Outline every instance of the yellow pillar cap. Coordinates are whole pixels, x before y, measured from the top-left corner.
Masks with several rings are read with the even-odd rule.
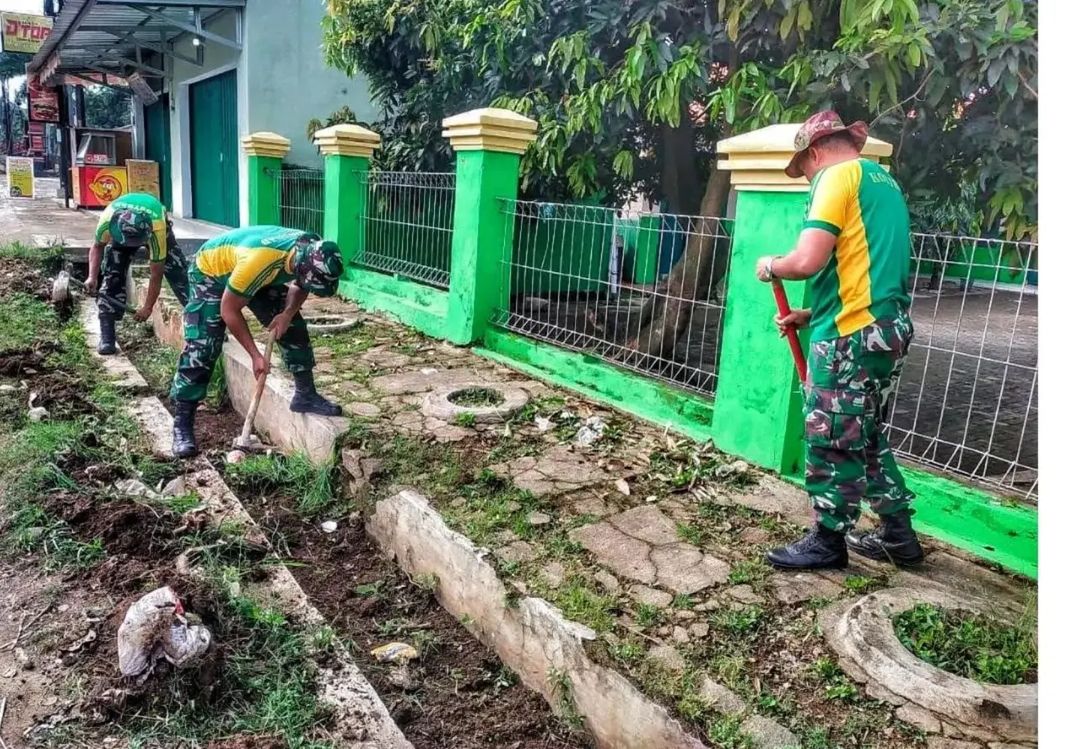
[[[482,108],[456,115],[443,120],[443,136],[449,139],[452,147],[455,151],[470,150],[483,150],[523,154],[530,143],[536,140],[537,122],[525,116],[509,110],[497,108]]]
[[[809,189],[809,181],[804,177],[793,179],[787,176],[784,171],[796,151],[794,147],[795,136],[801,126],[797,123],[773,125],[722,140],[717,145],[718,160],[717,168],[731,172],[731,184],[734,189],[769,191],[805,191]],[[890,143],[869,137],[861,152],[862,157],[878,162],[892,154],[893,148]]]
[[[242,149],[244,154],[250,156],[267,156],[279,158],[284,158],[290,149],[291,144],[289,139],[272,132],[257,132],[242,137]]]
[[[315,143],[322,155],[342,155],[371,157],[376,149],[381,148],[381,136],[375,132],[356,124],[340,124],[321,129],[315,133]]]

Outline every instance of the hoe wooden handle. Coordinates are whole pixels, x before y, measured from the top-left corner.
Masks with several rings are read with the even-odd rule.
[[[254,420],[259,406],[269,371],[272,351],[276,338],[275,332],[270,330],[264,350],[264,358],[266,362],[266,370],[258,379],[253,397],[245,418],[240,438],[240,442],[245,445],[249,442]]]

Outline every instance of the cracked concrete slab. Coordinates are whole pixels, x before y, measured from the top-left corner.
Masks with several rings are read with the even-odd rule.
[[[490,467],[495,474],[512,480],[515,486],[538,497],[554,495],[613,480],[612,476],[594,463],[562,446],[558,446],[539,456],[525,456]]]

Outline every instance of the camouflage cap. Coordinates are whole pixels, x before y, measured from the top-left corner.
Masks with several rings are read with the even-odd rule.
[[[149,244],[153,231],[153,218],[149,213],[130,208],[123,208],[116,211],[111,218],[109,224],[109,233],[115,243],[126,247],[140,247]]]
[[[325,240],[300,242],[296,248],[295,269],[298,283],[303,288],[319,297],[328,297],[336,293],[339,279],[343,272],[343,262],[339,247],[335,242]]]
[[[827,110],[813,115],[805,121],[796,134],[794,145],[796,151],[785,170],[785,174],[792,178],[798,178],[804,176],[804,172],[799,161],[803,153],[816,141],[823,137],[841,132],[848,132],[852,138],[857,149],[861,151],[868,137],[868,125],[863,121],[858,121],[846,127],[839,116],[835,111]]]

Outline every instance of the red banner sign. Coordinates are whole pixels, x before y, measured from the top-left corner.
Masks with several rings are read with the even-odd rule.
[[[36,79],[28,79],[29,120],[39,122],[59,123],[59,97],[57,89],[49,87],[41,87]]]

